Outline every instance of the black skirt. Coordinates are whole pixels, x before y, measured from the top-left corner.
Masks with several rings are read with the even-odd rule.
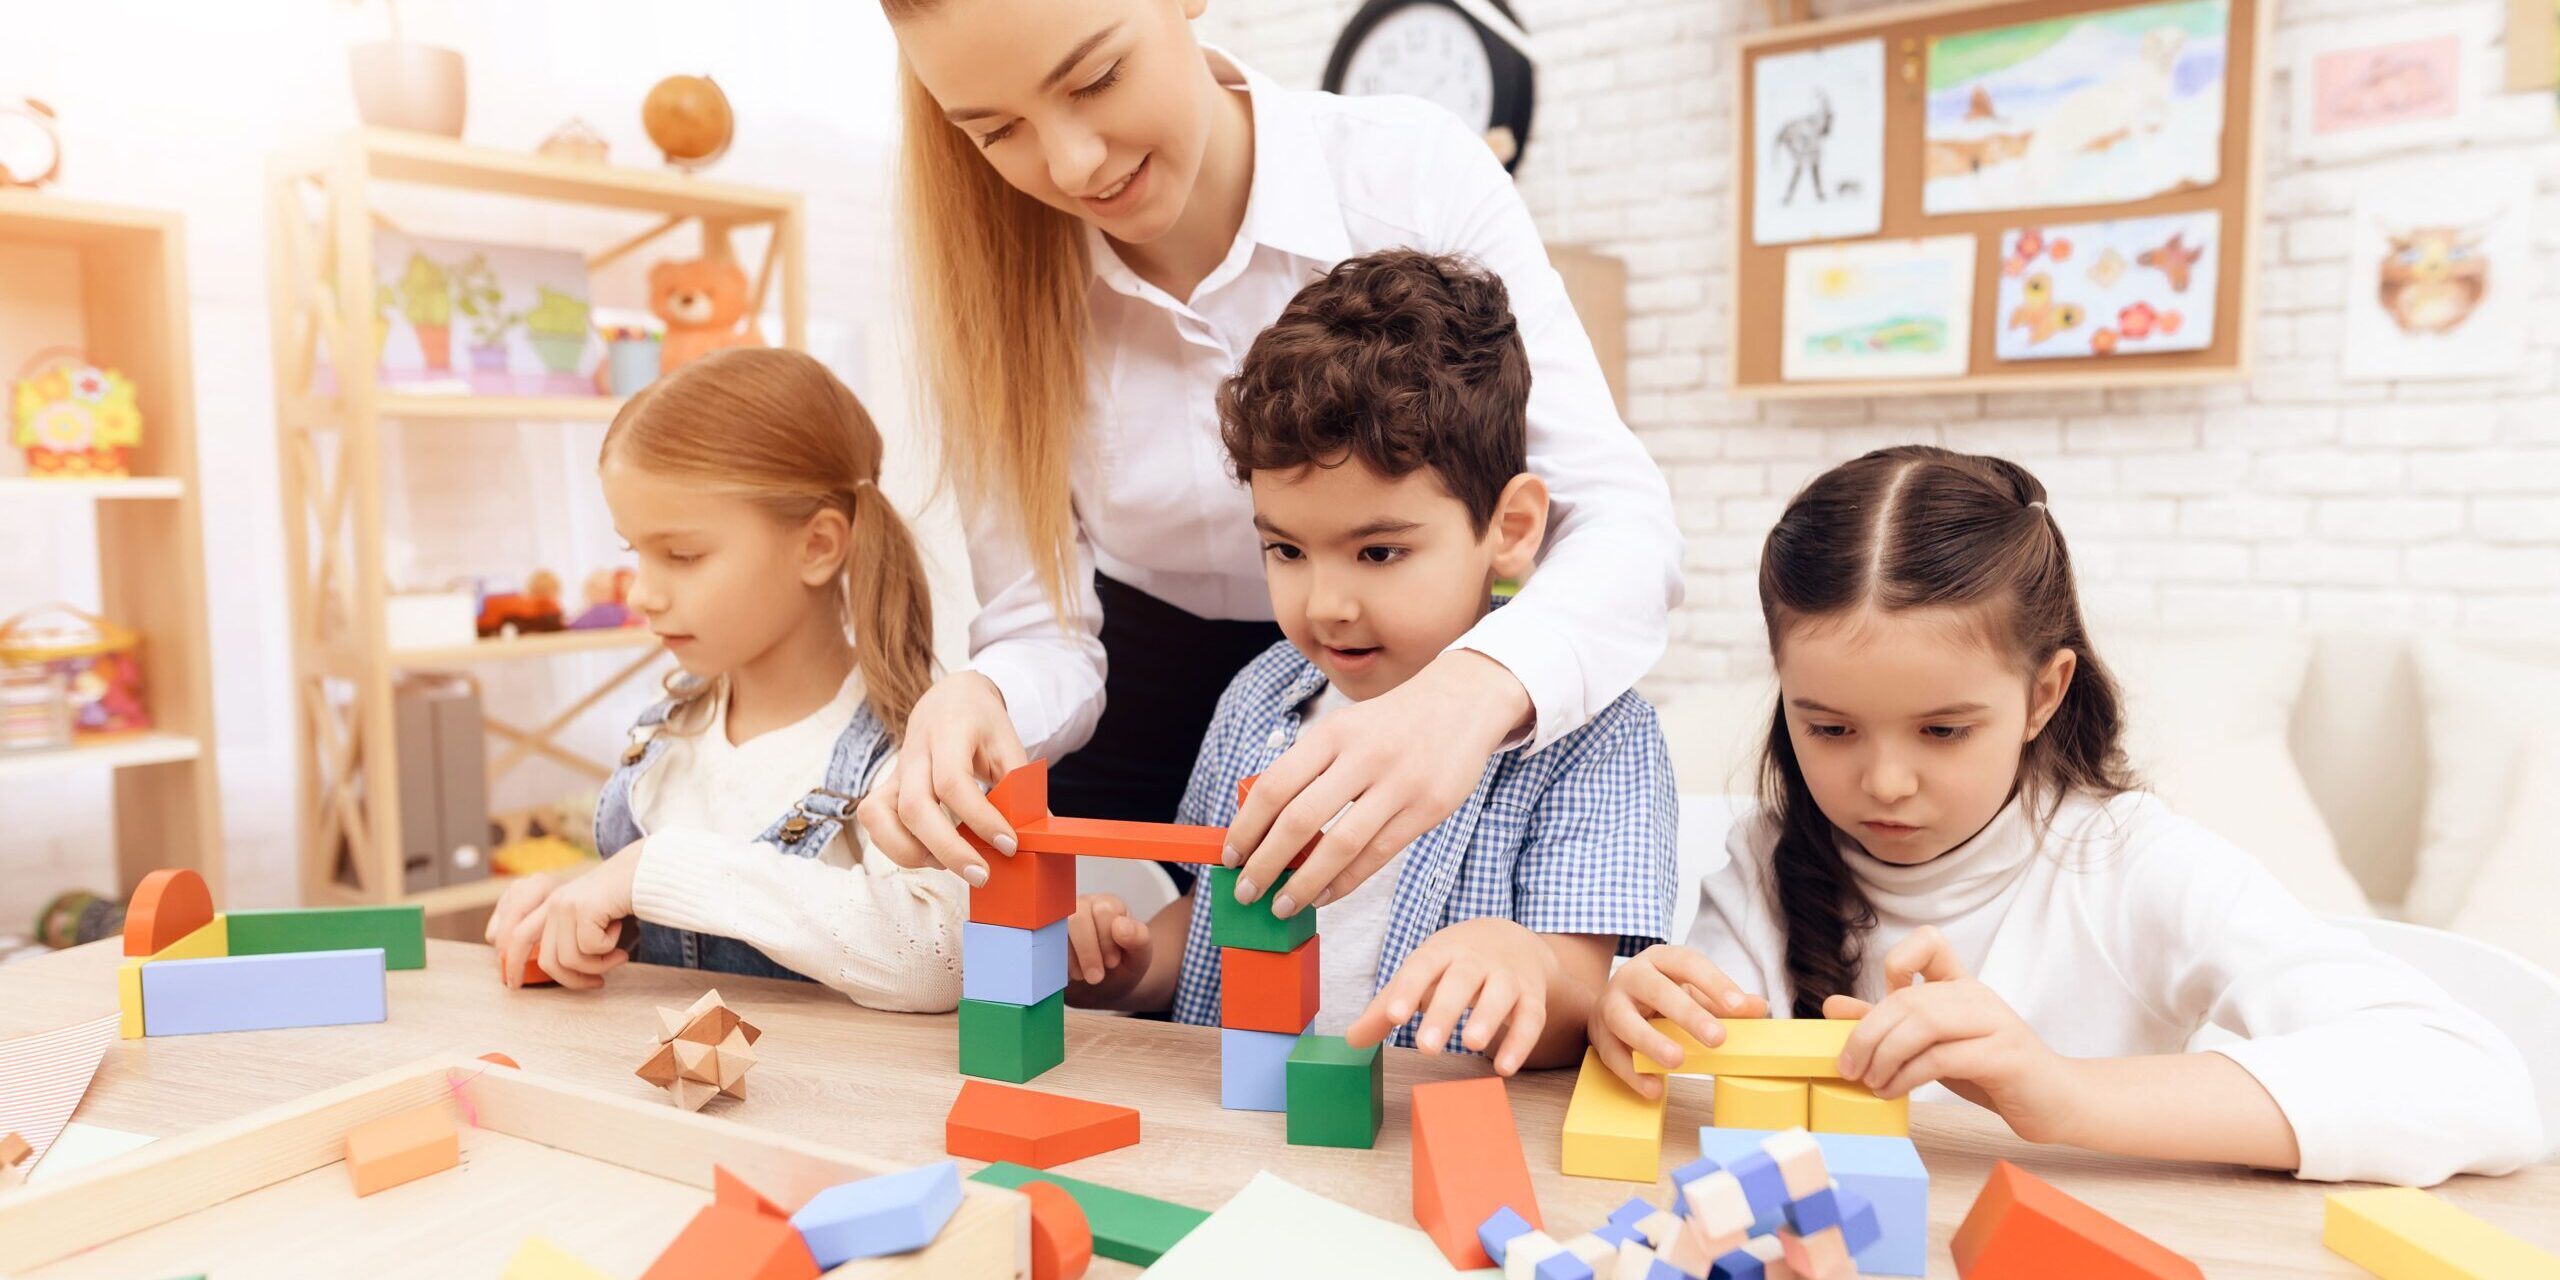
[[[1174,821],[1206,731],[1222,692],[1243,667],[1284,637],[1275,622],[1204,619],[1097,572],[1094,583],[1101,605],[1101,641],[1108,657],[1104,710],[1088,744],[1053,764],[1049,786],[1052,811],[1070,816],[1153,822]],[[1178,886],[1187,892],[1194,868],[1164,863]]]

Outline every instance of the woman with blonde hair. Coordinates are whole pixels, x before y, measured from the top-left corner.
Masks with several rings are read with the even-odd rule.
[[[982,788],[1029,757],[1053,758],[1052,808],[1076,816],[1171,819],[1217,697],[1241,665],[1279,639],[1261,574],[1263,551],[1246,491],[1224,470],[1215,389],[1303,283],[1347,258],[1396,246],[1471,257],[1505,280],[1531,360],[1529,464],[1553,490],[1556,518],[1540,573],[1421,673],[1391,693],[1328,717],[1284,746],[1232,826],[1227,861],[1263,887],[1323,828],[1323,844],[1295,873],[1282,913],[1344,893],[1466,800],[1496,750],[1554,741],[1612,702],[1658,659],[1680,590],[1680,543],[1663,478],[1616,413],[1593,351],[1510,178],[1482,141],[1438,106],[1405,97],[1354,98],[1284,89],[1192,35],[1207,0],[882,0],[902,52],[905,214],[924,373],[968,519],[979,612],[968,667],[942,678],[916,703],[898,762],[861,806],[859,820],[883,853],[907,865],[941,864],[978,883],[987,872],[959,828],[1010,854],[1014,839]],[[1369,554],[1393,556],[1396,530],[1379,529]]]

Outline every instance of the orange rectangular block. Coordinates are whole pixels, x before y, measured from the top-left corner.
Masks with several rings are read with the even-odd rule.
[[[995,851],[964,827],[961,833],[988,864],[989,882],[970,891],[969,918],[974,922],[1034,930],[1068,917],[1074,910],[1076,867],[1072,857],[1036,854],[1017,845],[1017,853],[1009,857]],[[1047,762],[1035,761],[1006,775],[988,794],[988,799],[1019,835],[1024,828],[1046,820],[1048,811]]]
[[[1290,951],[1275,952],[1233,947],[1221,948],[1221,1027],[1294,1034],[1307,1028],[1321,1007],[1321,934],[1311,936]]]
[[[2081,1280],[2202,1280],[2201,1267],[2005,1160],[1998,1162],[1950,1244],[1959,1276],[1967,1280],[2041,1280],[2062,1275]]]
[[[1535,1228],[1544,1227],[1502,1077],[1488,1077],[1415,1085],[1410,1094],[1413,1170],[1412,1201],[1415,1220],[1455,1268],[1466,1269],[1493,1266],[1476,1230],[1496,1209],[1508,1207]]]
[[[453,1116],[442,1104],[374,1119],[349,1130],[345,1138],[345,1159],[356,1196],[360,1197],[458,1165],[458,1132]]]
[[[1024,851],[1058,855],[1111,857],[1208,865],[1220,864],[1226,829],[1219,827],[1054,816],[1016,828],[1020,848]]]
[[[715,1203],[702,1208],[643,1274],[643,1280],[815,1280],[821,1273],[801,1235],[787,1219],[767,1216],[753,1210]]]
[[[1131,1108],[974,1079],[965,1080],[946,1122],[946,1150],[951,1155],[991,1162],[1006,1162],[1041,1169],[1139,1143],[1141,1113]]]

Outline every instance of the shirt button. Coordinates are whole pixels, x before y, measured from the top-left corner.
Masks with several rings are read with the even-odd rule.
[[[1274,727],[1266,737],[1266,746],[1270,748],[1279,748],[1285,746],[1288,741],[1288,734],[1285,727]]]

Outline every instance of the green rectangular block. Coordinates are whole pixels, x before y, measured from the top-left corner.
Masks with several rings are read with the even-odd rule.
[[[959,1067],[962,1074],[1020,1084],[1026,1082],[1064,1061],[1064,993],[1062,989],[1036,1004],[1026,1006],[964,998],[959,1005]]]
[[[1212,945],[1273,952],[1289,952],[1318,932],[1316,909],[1304,906],[1285,921],[1272,915],[1271,905],[1293,873],[1284,871],[1271,888],[1250,905],[1237,902],[1235,892],[1239,869],[1212,867]]]
[[[1091,1228],[1094,1254],[1141,1267],[1149,1266],[1210,1216],[1206,1211],[1009,1162],[997,1162],[970,1176],[972,1180],[1016,1190],[1029,1181],[1049,1182],[1067,1193],[1084,1212]]]
[[[1383,1121],[1384,1085],[1381,1045],[1353,1048],[1340,1036],[1301,1034],[1286,1063],[1287,1142],[1296,1145],[1368,1149],[1373,1148]]]
[[[225,913],[229,924],[229,955],[236,956],[379,948],[385,952],[385,967],[392,970],[425,968],[423,905],[405,905],[236,911]]]

